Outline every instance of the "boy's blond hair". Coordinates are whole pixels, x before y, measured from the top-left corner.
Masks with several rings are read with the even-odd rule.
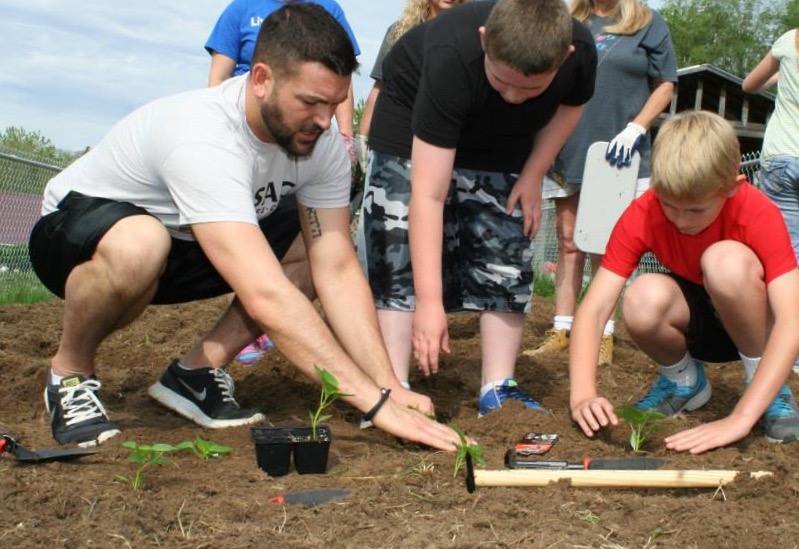
[[[736,186],[740,163],[740,148],[736,133],[731,124],[719,115],[706,111],[688,111],[676,115],[666,121],[659,130],[653,146],[651,158],[651,188],[657,193],[680,199],[704,197],[714,193],[730,191]]]
[[[503,63],[515,71],[525,76],[547,73],[559,68],[565,59],[569,47],[572,43],[573,23],[567,7],[563,0],[499,0],[491,12],[485,24],[485,53],[491,60]]]

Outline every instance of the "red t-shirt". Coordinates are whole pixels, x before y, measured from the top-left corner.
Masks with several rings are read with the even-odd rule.
[[[700,262],[703,254],[710,245],[723,240],[739,241],[752,249],[763,265],[767,284],[779,276],[797,267],[797,263],[785,223],[777,207],[761,192],[750,184],[742,184],[737,193],[724,204],[718,216],[710,226],[697,235],[682,234],[666,217],[656,193],[651,189],[630,204],[613,228],[601,266],[627,279],[636,268],[643,254],[651,251],[662,265],[674,274],[697,284],[703,284]]]

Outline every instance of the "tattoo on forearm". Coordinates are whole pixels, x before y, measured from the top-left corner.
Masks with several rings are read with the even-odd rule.
[[[306,208],[306,213],[310,228],[310,233],[311,237],[316,239],[322,237],[322,231],[320,222],[318,216],[317,211],[313,208]]]

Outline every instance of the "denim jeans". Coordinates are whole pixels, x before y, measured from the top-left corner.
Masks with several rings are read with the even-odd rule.
[[[787,226],[795,254],[799,260],[799,157],[787,156],[777,156],[768,160],[765,166],[760,167],[760,187],[769,198],[779,207]],[[794,364],[793,371],[799,375],[799,356]]]
[[[799,260],[799,157],[789,156],[779,156],[769,159],[760,171],[760,187],[764,192],[779,208],[785,220],[796,256]]]

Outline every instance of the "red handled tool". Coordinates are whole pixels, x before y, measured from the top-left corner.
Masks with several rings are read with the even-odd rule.
[[[290,493],[273,497],[268,500],[271,503],[280,505],[301,504],[310,507],[318,505],[347,495],[348,491],[341,489],[319,489]]]
[[[585,457],[581,462],[553,461],[527,459],[511,449],[505,454],[505,463],[508,468],[515,469],[552,469],[591,470],[656,470],[664,466],[669,460],[659,458],[639,457],[616,459],[604,459]]]

